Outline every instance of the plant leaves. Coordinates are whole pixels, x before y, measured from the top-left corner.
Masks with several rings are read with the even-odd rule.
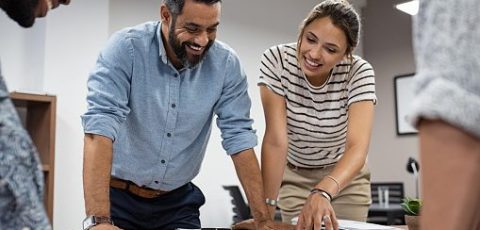
[[[412,215],[417,216],[420,214],[420,209],[421,211],[422,204],[421,200],[407,197],[404,200],[403,198],[403,202],[401,205],[404,210],[408,215]]]

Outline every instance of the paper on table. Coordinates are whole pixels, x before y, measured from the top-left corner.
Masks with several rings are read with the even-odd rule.
[[[399,230],[401,229],[389,226],[375,224],[363,222],[348,220],[346,220],[338,219],[340,229],[351,230]],[[299,217],[296,217],[291,220],[292,224],[297,224],[298,218]]]
[[[338,220],[339,224],[340,227],[351,230],[398,230],[400,229],[390,226],[388,226],[375,224],[363,222],[348,220]]]

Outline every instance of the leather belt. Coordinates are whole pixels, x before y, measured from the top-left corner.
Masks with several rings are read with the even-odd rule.
[[[169,192],[170,191],[157,190],[145,187],[141,187],[130,181],[120,179],[112,177],[110,181],[110,186],[114,188],[125,190],[140,197],[152,199],[150,198],[156,198],[165,194]]]
[[[325,168],[329,166],[332,166],[330,165],[326,165],[312,168],[302,167],[301,167],[294,165],[291,163],[287,161],[287,167],[293,170],[316,170]]]

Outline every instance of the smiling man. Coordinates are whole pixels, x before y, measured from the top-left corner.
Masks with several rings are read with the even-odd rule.
[[[99,56],[97,63],[88,80],[88,110],[82,117],[85,135],[84,158],[84,192],[87,217],[84,222],[84,229],[177,229],[197,229],[201,227],[199,208],[206,202],[203,193],[191,181],[199,172],[211,131],[213,116],[217,116],[216,122],[222,133],[224,150],[233,160],[238,175],[246,193],[259,230],[275,228],[268,213],[263,192],[259,164],[252,148],[257,144],[249,113],[251,103],[247,91],[246,77],[235,52],[225,44],[215,40],[220,18],[221,4],[220,0],[164,0],[160,10],[161,22],[149,22],[133,27],[124,29],[114,34]]]
[[[41,170],[40,163],[36,149],[27,133],[23,128],[15,109],[9,97],[9,93],[0,71],[0,229],[31,229],[40,230],[51,229],[43,204],[43,195],[44,189],[43,174]],[[0,6],[7,14],[12,19],[20,25],[24,27],[30,27],[34,24],[35,18],[45,16],[49,10],[58,7],[59,4],[68,4],[70,0],[0,0]]]

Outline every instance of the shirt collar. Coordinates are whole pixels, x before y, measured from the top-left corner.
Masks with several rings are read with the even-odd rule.
[[[167,64],[168,62],[168,58],[167,53],[165,49],[162,37],[161,26],[162,28],[162,24],[160,21],[157,27],[157,35],[159,47],[159,56],[164,63]]]

